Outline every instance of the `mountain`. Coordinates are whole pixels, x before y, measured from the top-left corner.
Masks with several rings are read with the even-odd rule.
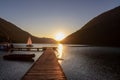
[[[1,18],[0,19],[0,42],[6,42],[21,43],[26,43],[29,36],[31,36],[33,43],[55,43],[55,40],[54,40],[50,38],[40,38],[33,36],[29,33],[21,29],[15,25]]]
[[[85,25],[79,30],[66,37],[62,42],[63,43],[79,44],[95,45],[106,46],[120,46],[120,6],[118,7],[117,7],[102,14],[94,18]]]

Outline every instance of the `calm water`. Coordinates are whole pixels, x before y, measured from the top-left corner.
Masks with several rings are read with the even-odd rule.
[[[65,45],[43,44],[34,44],[35,47],[43,47],[50,46],[48,47],[54,46],[58,46],[58,52],[57,54],[58,58],[61,58],[65,60],[60,60],[59,62],[61,65],[63,69],[68,80],[120,80],[120,48],[101,47],[91,47],[87,46],[73,45]],[[2,56],[6,54],[8,52],[4,52],[0,51],[0,80],[20,80],[26,72],[27,72],[34,62],[29,62],[11,61],[7,61],[2,59]],[[39,52],[19,51],[15,51],[12,53],[22,53],[20,54],[27,53],[35,53],[36,57],[34,58],[35,62],[38,58],[42,53],[43,52]],[[25,45],[23,44],[17,44],[14,46],[19,47],[25,47]]]
[[[30,62],[16,61],[11,61],[5,60],[3,59],[3,55],[8,54],[8,52],[2,51],[0,51],[0,80],[21,80],[21,79],[33,64],[40,56],[43,52],[36,52],[32,51],[34,52],[26,51],[14,51],[11,53],[15,54],[19,54],[17,53],[22,54],[29,54],[27,53],[31,54],[34,53],[36,55],[34,59],[34,62]],[[56,45],[48,44],[34,44],[34,47],[43,47],[50,46],[48,47],[53,46],[54,46]],[[26,47],[25,44],[14,44],[15,47]]]
[[[64,59],[61,63],[63,69],[68,80],[120,80],[120,48],[101,47],[65,47],[64,45],[62,58],[64,58]]]

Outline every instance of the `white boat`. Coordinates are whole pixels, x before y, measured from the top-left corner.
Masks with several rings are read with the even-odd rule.
[[[31,37],[29,37],[27,43],[26,47],[33,47]]]

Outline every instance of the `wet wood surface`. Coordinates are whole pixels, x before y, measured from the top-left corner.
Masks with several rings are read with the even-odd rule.
[[[47,48],[46,50],[34,64],[31,68],[25,75],[22,80],[66,80],[65,74],[64,73],[59,63],[58,64],[58,60],[55,54],[53,49],[51,48]]]

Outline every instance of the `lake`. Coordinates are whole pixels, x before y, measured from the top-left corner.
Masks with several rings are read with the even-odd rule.
[[[91,46],[77,45],[73,45],[51,44],[34,44],[35,47],[53,47],[58,46],[58,53],[56,52],[57,57],[62,59],[64,60],[59,60],[60,65],[61,65],[68,80],[120,80],[120,48],[110,47],[103,47]],[[0,51],[0,80],[20,80],[23,76],[29,69],[34,63],[34,62],[27,62],[15,61],[11,61],[3,60],[2,56],[8,53],[9,52]],[[33,59],[36,61],[40,56],[43,52],[39,51],[41,52],[20,51],[15,51],[12,53],[18,53],[23,54],[30,53],[35,53],[36,57]],[[17,47],[25,47],[25,44],[14,44],[16,48]]]

